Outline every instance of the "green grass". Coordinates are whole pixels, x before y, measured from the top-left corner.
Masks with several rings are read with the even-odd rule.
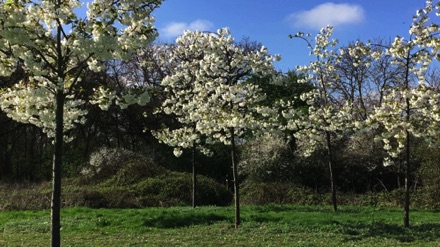
[[[381,209],[361,207],[342,207],[338,213],[333,213],[330,207],[282,206],[270,205],[268,206],[242,206],[242,224],[238,230],[233,228],[234,209],[230,207],[201,207],[195,209],[188,207],[132,209],[105,209],[71,208],[62,210],[62,238],[63,246],[440,246],[440,214],[434,211],[422,211],[412,210],[411,215],[411,227],[405,229],[402,225],[402,209]],[[50,234],[50,211],[5,211],[0,213],[0,246],[49,246]]]

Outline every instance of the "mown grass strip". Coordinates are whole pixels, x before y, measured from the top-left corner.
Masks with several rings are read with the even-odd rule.
[[[332,212],[330,207],[319,207],[283,205],[270,205],[266,206],[245,206],[242,213],[243,223],[239,229],[233,229],[233,207],[200,207],[195,209],[187,207],[131,209],[102,209],[74,208],[64,209],[62,213],[62,236],[63,246],[440,246],[440,215],[434,211],[423,211],[413,210],[411,215],[412,225],[409,229],[402,226],[402,213],[400,209],[356,207],[344,207],[337,213]],[[6,211],[0,213],[0,246],[49,246],[49,211]]]

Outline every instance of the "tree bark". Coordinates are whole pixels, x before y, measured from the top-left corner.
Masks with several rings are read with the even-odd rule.
[[[231,157],[233,172],[234,195],[235,201],[234,199],[235,207],[235,229],[236,227],[237,229],[241,222],[240,215],[240,200],[239,193],[238,172],[238,168],[237,163],[238,163],[236,151],[235,140],[235,135],[234,128],[230,128],[231,140]]]
[[[193,143],[192,150],[192,184],[193,182],[192,190],[192,205],[194,209],[197,205],[196,196],[197,198],[197,186],[196,161],[196,148],[195,143]]]
[[[410,136],[408,131],[406,131],[406,147],[405,162],[406,160],[405,169],[405,189],[404,210],[404,227],[409,227],[410,225],[409,215],[410,213],[410,195],[409,180],[410,160]]]
[[[406,161],[404,173],[405,173],[405,179],[404,183],[405,188],[404,211],[404,227],[409,227],[410,223],[409,222],[410,200],[409,176],[410,166],[410,133],[407,129],[405,133],[406,137],[406,141],[405,146],[406,144],[405,163]],[[405,87],[406,90],[409,90],[409,84],[410,56],[409,52],[408,50],[408,55],[406,61]],[[411,111],[411,107],[410,100],[407,96],[406,99],[406,121],[410,123]]]
[[[333,155],[331,141],[331,137],[330,132],[327,131],[326,134],[327,147],[328,155],[329,174],[330,180],[331,189],[332,199],[333,209],[336,213],[337,209],[337,203],[336,192],[335,181],[333,173]]]
[[[60,247],[61,243],[61,236],[60,232],[61,228],[61,187],[62,165],[64,129],[64,105],[65,101],[64,88],[64,80],[65,78],[63,65],[64,61],[61,42],[62,38],[62,28],[60,23],[58,23],[57,34],[56,32],[57,74],[58,78],[55,78],[57,87],[55,98],[55,139],[52,172],[53,170],[51,213],[51,247]],[[55,9],[59,9],[61,4],[61,0],[56,0],[56,5]]]
[[[56,97],[56,116],[55,120],[56,122],[55,139],[53,161],[52,192],[51,212],[52,236],[51,242],[53,247],[59,247],[61,243],[60,229],[61,227],[61,213],[60,215],[61,207],[61,174],[63,147],[63,117],[64,113],[63,109],[64,103],[64,95],[62,90],[58,90]]]

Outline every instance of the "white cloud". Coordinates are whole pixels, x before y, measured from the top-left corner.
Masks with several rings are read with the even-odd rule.
[[[214,27],[213,23],[209,21],[205,20],[198,19],[190,23],[180,22],[173,22],[168,24],[163,28],[159,30],[159,34],[166,38],[171,38],[176,37],[182,34],[184,30],[196,31],[208,31]]]
[[[337,26],[348,24],[353,24],[362,22],[365,18],[363,9],[360,5],[350,4],[339,4],[328,2],[319,5],[309,10],[297,12],[292,14],[287,17],[287,21],[293,26],[297,28],[300,27],[304,28],[319,29],[328,25]]]

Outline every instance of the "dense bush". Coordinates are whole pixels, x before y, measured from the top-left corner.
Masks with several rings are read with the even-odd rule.
[[[169,175],[155,178],[147,179],[133,186],[133,190],[137,193],[139,193],[143,200],[147,200],[150,205],[145,206],[172,206],[168,204],[191,205],[191,197],[192,185],[191,174],[187,173],[182,173],[174,172]],[[198,188],[196,200],[198,205],[218,205],[222,206],[227,205],[232,201],[232,194],[223,186],[217,183],[213,180],[204,176],[197,176],[198,184]],[[143,195],[147,195],[146,199]],[[157,200],[155,203],[153,199]],[[153,203],[156,205],[151,205]]]
[[[263,181],[268,182],[291,181],[294,174],[294,158],[291,150],[285,139],[275,135],[265,135],[247,142],[244,146],[241,155],[239,165],[239,174],[248,180],[261,182]]]
[[[104,148],[93,154],[88,165],[84,167],[82,176],[75,179],[63,179],[63,207],[82,206],[96,208],[134,208],[154,206],[166,206],[191,205],[192,181],[192,176],[188,173],[173,172],[155,164],[152,160],[133,152],[121,149],[110,149]],[[38,185],[32,185],[13,188],[6,188],[0,192],[9,190],[13,192],[0,194],[0,210],[15,209],[46,209],[50,207],[50,183],[43,183]],[[228,205],[232,199],[232,194],[224,187],[210,178],[203,176],[198,176],[198,184],[197,205]]]
[[[136,153],[121,149],[109,149],[105,148],[99,150],[91,156],[89,163],[84,167],[82,177],[63,180],[63,207],[82,206],[98,208],[134,208],[155,206],[191,205],[192,180],[191,174],[172,171],[158,165],[150,159]],[[255,166],[242,166],[247,177],[242,186],[241,194],[243,204],[251,205],[276,204],[330,205],[331,198],[327,190],[318,189],[314,185],[318,186],[328,181],[325,176],[325,164],[321,163],[317,155],[299,161],[304,165],[292,164],[288,175],[283,174],[284,180],[271,177],[265,172],[268,167],[277,173],[282,173],[284,168],[275,166],[276,161],[287,155],[287,148],[284,143],[267,142],[259,146],[270,146],[276,150],[269,148],[265,150],[260,162],[256,157],[251,159]],[[19,209],[46,209],[50,207],[51,183],[0,185],[0,210]],[[412,186],[412,206],[416,208],[440,209],[439,181],[438,176],[440,170],[436,165],[440,159],[435,152],[416,155],[424,157],[421,161],[421,166],[413,180],[422,186]],[[359,190],[342,190],[338,195],[338,201],[340,205],[348,205],[386,207],[400,207],[403,203],[404,195],[402,189],[386,189],[382,191],[371,190],[365,193],[359,193]],[[228,205],[232,199],[232,194],[222,185],[207,177],[198,175],[197,205]],[[351,160],[342,156],[340,167],[345,170],[339,171],[341,175],[356,174],[352,172],[344,172]],[[316,173],[318,166],[322,169],[320,173]],[[353,165],[353,169],[362,165]]]
[[[290,183],[272,182],[268,183],[258,182],[252,182],[243,184],[242,191],[242,200],[243,204],[252,205],[281,204],[317,205],[331,205],[331,195],[327,193],[320,194],[306,188]],[[362,206],[381,207],[402,207],[404,202],[404,189],[397,189],[390,192],[370,192],[362,194],[346,193],[340,193],[337,195],[338,205]],[[440,198],[438,190],[433,197],[433,190],[420,189],[411,193],[412,203],[412,208],[429,209],[440,209]]]
[[[0,184],[0,210],[27,210],[42,209],[46,209],[50,207],[50,199],[51,193],[50,188],[51,188],[49,183],[40,184],[32,183],[23,183],[19,184]]]
[[[309,189],[299,187],[294,184],[290,183],[272,182],[268,183],[258,182],[250,182],[244,184],[241,191],[242,199],[243,204],[253,205],[278,204],[292,204],[313,205],[322,204],[322,197],[318,194],[313,192]]]
[[[65,202],[66,206],[83,206],[95,208],[130,208],[153,207],[166,207],[184,205],[191,205],[191,198],[192,185],[191,174],[175,172],[169,172],[159,176],[145,178],[129,183],[126,177],[116,175],[105,181],[96,185],[83,186],[78,189],[65,191]],[[197,199],[198,205],[217,205],[221,206],[228,205],[232,199],[232,194],[221,185],[209,178],[202,176],[198,176],[198,192]],[[132,174],[126,169],[120,169],[128,174]]]
[[[143,163],[153,163],[145,157],[141,155],[131,151],[124,149],[115,148],[115,149],[103,147],[90,155],[89,162],[83,167],[81,171],[81,175],[88,180],[95,183],[108,179],[116,174],[121,168],[126,167],[128,163],[136,162],[136,164]]]
[[[130,160],[125,163],[115,174],[105,181],[104,185],[108,185],[112,186],[115,185],[121,186],[133,184],[145,179],[149,178],[153,178],[159,176],[166,175],[170,172],[168,170],[162,167],[157,165],[150,160],[144,159],[139,160]]]
[[[191,178],[190,174],[172,172],[167,175],[143,180],[138,183],[127,186],[80,185],[73,179],[63,180],[64,188],[63,193],[63,207],[75,207],[82,206],[96,208],[135,208],[155,206],[165,206],[190,205],[190,190]],[[259,183],[244,183],[241,191],[242,204],[247,205],[287,204],[308,205],[331,205],[331,197],[329,193],[320,194],[306,188],[290,183]],[[50,205],[50,184],[45,182],[40,184],[0,184],[0,210],[31,210],[48,209]],[[344,193],[339,193],[337,198],[340,205],[367,206],[384,208],[391,207],[402,207],[404,198],[404,190],[399,189],[388,192],[370,192],[362,194]],[[221,185],[206,177],[199,176],[199,194],[198,199],[199,205],[229,205],[233,195]],[[412,208],[439,210],[440,206],[440,197],[435,197],[432,190],[419,189],[411,193]],[[178,185],[174,190],[173,185]]]

